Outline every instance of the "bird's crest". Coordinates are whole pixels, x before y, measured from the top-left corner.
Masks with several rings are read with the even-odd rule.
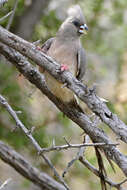
[[[75,5],[71,7],[70,7],[67,13],[68,13],[68,16],[72,18],[76,18],[85,23],[85,20],[84,15],[79,5]]]

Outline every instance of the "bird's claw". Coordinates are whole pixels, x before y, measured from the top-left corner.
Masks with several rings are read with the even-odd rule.
[[[68,66],[64,64],[62,64],[60,68],[60,70],[61,72],[69,70]]]
[[[40,51],[42,51],[42,48],[40,46],[36,46],[36,49]]]

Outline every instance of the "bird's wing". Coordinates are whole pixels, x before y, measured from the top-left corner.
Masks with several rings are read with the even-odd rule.
[[[41,48],[44,53],[48,53],[47,52],[50,48],[53,41],[54,41],[55,37],[48,39],[42,46]]]
[[[77,55],[77,72],[76,77],[78,80],[82,80],[85,74],[86,66],[86,58],[85,51],[83,47],[81,47],[78,52]]]
[[[49,39],[42,45],[41,50],[43,53],[47,54],[48,50],[50,49],[51,45],[55,38],[51,38]],[[43,67],[39,67],[39,71],[42,73],[44,73],[45,69]]]

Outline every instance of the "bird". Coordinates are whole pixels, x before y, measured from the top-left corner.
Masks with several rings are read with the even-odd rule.
[[[61,25],[57,33],[56,32],[56,36],[49,39],[42,45],[41,50],[46,54],[52,58],[58,63],[61,65],[61,70],[62,72],[68,70],[79,80],[82,81],[83,78],[85,74],[86,68],[86,56],[84,48],[83,48],[81,43],[80,38],[82,34],[87,34],[88,29],[83,12],[80,7],[79,5],[75,5],[71,7],[70,7],[67,12],[68,15],[64,22]],[[76,107],[81,111],[82,111],[76,100],[75,96],[71,90],[67,88],[62,88],[63,84],[58,81],[45,70],[43,68],[39,68],[40,72],[44,73],[45,78],[47,85],[50,90],[55,96],[66,104],[68,104],[72,105]]]

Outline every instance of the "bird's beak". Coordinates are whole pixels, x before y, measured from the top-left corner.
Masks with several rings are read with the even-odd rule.
[[[85,24],[83,25],[81,25],[79,31],[79,33],[83,34],[87,34],[88,28],[89,27]]]

